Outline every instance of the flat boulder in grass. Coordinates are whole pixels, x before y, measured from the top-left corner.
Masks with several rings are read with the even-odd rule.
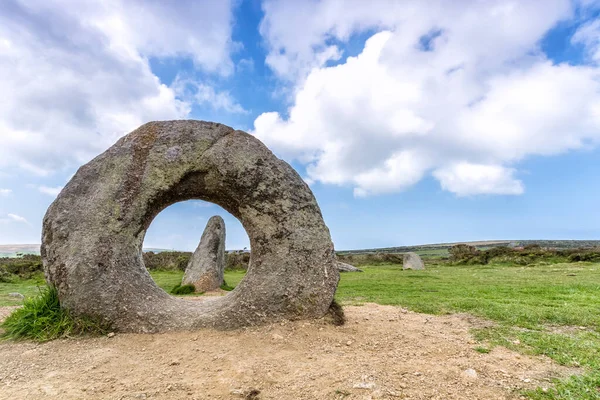
[[[336,265],[338,270],[341,272],[363,272],[363,271],[356,267],[349,264],[338,261],[336,261]]]
[[[203,292],[215,290],[220,288],[224,281],[225,255],[225,240],[226,234],[224,220],[219,216],[213,216],[209,220],[202,235],[199,245],[191,257],[182,280],[182,285],[193,285],[196,292]]]
[[[417,254],[413,252],[407,252],[409,253],[404,253],[403,258],[403,269],[420,270],[424,270],[425,268],[424,264],[420,256]]]
[[[46,280],[57,289],[61,305],[73,315],[96,318],[122,332],[160,332],[208,327],[228,329],[294,319],[320,318],[326,314],[331,306],[339,278],[332,241],[318,205],[309,187],[289,164],[279,159],[256,137],[217,123],[189,120],[149,122],[122,138],[108,150],[80,168],[50,206],[44,217],[41,252]],[[248,272],[238,286],[227,295],[210,302],[199,302],[170,296],[155,284],[144,265],[141,253],[145,234],[155,216],[171,204],[192,199],[202,200],[218,204],[241,221],[248,234],[252,248]]]

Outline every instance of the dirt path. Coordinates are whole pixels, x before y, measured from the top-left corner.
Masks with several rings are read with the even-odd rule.
[[[459,315],[437,317],[409,312],[397,307],[370,304],[345,307],[348,323],[339,328],[321,321],[295,322],[227,332],[204,331],[153,335],[119,334],[113,337],[59,340],[43,344],[0,342],[0,399],[303,399],[504,399],[519,398],[518,389],[549,386],[550,377],[567,375],[573,372],[557,366],[545,358],[532,358],[499,348],[486,355],[474,351],[475,344],[468,332],[477,321],[467,316]],[[473,369],[476,377],[464,372]]]

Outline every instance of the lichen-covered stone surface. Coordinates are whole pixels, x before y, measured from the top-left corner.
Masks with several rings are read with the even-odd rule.
[[[202,235],[199,245],[191,257],[184,274],[182,281],[182,285],[194,285],[196,292],[203,292],[215,290],[220,288],[224,281],[225,255],[225,244],[226,232],[224,220],[219,216],[213,216],[209,220]]]
[[[403,269],[420,270],[421,270],[425,269],[424,264],[420,256],[417,254],[413,252],[408,252],[403,254]]]
[[[46,279],[58,288],[61,304],[75,315],[85,315],[103,319],[119,331],[140,332],[157,332],[212,327],[224,329],[253,325],[287,319],[315,318],[323,316],[330,306],[340,275],[335,265],[333,244],[317,203],[308,186],[287,163],[277,158],[255,137],[221,124],[189,120],[148,123],[122,138],[108,150],[80,168],[49,208],[44,218],[41,250]],[[200,199],[218,204],[240,220],[249,235],[252,253],[247,275],[234,291],[216,301],[200,302],[171,297],[155,284],[143,264],[141,253],[145,233],[156,214],[171,204],[190,199]]]

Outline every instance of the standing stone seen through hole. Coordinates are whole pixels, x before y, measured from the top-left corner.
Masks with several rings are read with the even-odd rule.
[[[195,285],[195,292],[203,292],[215,290],[220,288],[224,281],[225,251],[225,239],[226,233],[224,220],[219,216],[213,216],[209,220],[203,233],[199,244],[189,261],[182,281],[182,285]]]
[[[419,255],[413,252],[408,252],[404,254],[403,259],[403,269],[420,270],[426,269],[425,268],[424,263]]]

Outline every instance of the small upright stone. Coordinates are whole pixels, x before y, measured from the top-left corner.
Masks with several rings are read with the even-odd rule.
[[[188,264],[182,281],[182,285],[194,285],[196,292],[204,292],[218,289],[224,283],[225,251],[225,224],[223,220],[220,216],[213,216],[209,220],[203,233],[199,244],[192,256]]]
[[[403,259],[403,269],[420,270],[421,270],[425,269],[424,264],[422,260],[419,255],[413,252],[409,252],[404,254]]]

